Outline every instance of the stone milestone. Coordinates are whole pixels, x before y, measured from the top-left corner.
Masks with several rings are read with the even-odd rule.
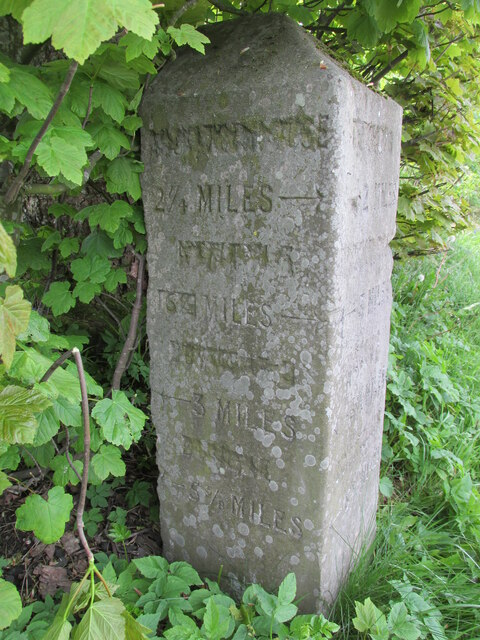
[[[303,610],[318,610],[331,604],[362,546],[369,543],[375,526],[389,333],[392,258],[388,244],[394,234],[398,184],[401,108],[358,83],[318,48],[318,44],[290,19],[273,14],[223,22],[205,31],[211,40],[205,56],[191,50],[181,50],[152,83],[143,105],[142,155],[146,168],[142,179],[149,248],[148,332],[151,355],[152,412],[158,435],[159,488],[162,536],[166,558],[191,562],[204,576],[215,578],[223,564],[222,586],[235,593],[254,581],[273,591],[289,571],[295,571]]]

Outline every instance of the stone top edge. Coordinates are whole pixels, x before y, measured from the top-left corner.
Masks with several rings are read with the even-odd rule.
[[[145,96],[142,112],[147,113],[152,106],[160,101],[209,95],[215,86],[214,93],[226,92],[232,94],[248,87],[248,79],[253,85],[259,80],[266,88],[271,83],[273,92],[280,90],[289,83],[298,85],[311,79],[320,82],[323,76],[350,84],[356,92],[364,92],[384,103],[384,109],[395,111],[400,115],[403,110],[394,100],[375,91],[355,78],[333,58],[317,40],[294,21],[284,14],[272,13],[240,17],[235,19],[203,26],[200,30],[210,38],[212,44],[206,45],[205,55],[186,47],[179,49],[175,60],[169,62],[155,78]]]

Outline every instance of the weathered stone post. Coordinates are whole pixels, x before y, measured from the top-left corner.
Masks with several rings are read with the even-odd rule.
[[[401,108],[355,81],[333,61],[292,20],[277,14],[224,22],[207,30],[212,42],[205,55],[182,50],[154,81],[144,100],[142,143],[144,166],[143,185],[149,248],[148,332],[151,354],[152,411],[157,430],[162,534],[166,558],[188,560],[204,575],[216,577],[220,564],[233,591],[254,580],[273,590],[287,573],[295,570],[303,608],[313,610],[333,601],[361,546],[370,540],[375,526],[389,331],[392,257],[388,244],[394,234],[399,168]]]

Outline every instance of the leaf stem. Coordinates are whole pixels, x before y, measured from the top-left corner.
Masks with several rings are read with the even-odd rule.
[[[49,368],[40,380],[39,382],[42,383],[47,381],[59,366],[60,366],[73,354],[73,349],[70,349],[62,354]]]
[[[7,191],[4,200],[5,204],[12,204],[18,196],[18,194],[23,185],[28,173],[36,149],[54,118],[69,89],[74,76],[78,67],[78,62],[72,61],[66,76],[55,101],[40,129],[31,144],[26,155],[24,163],[19,173]]]
[[[93,565],[93,569],[95,573],[100,580],[104,586],[110,598],[112,595],[108,586],[105,580],[101,574],[98,570],[95,565]]]

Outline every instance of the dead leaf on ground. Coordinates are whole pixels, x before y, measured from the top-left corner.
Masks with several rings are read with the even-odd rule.
[[[70,588],[71,582],[68,578],[67,569],[63,567],[47,565],[39,565],[34,569],[33,574],[39,576],[39,593],[44,598],[48,595],[53,596],[59,588],[67,592]]]

